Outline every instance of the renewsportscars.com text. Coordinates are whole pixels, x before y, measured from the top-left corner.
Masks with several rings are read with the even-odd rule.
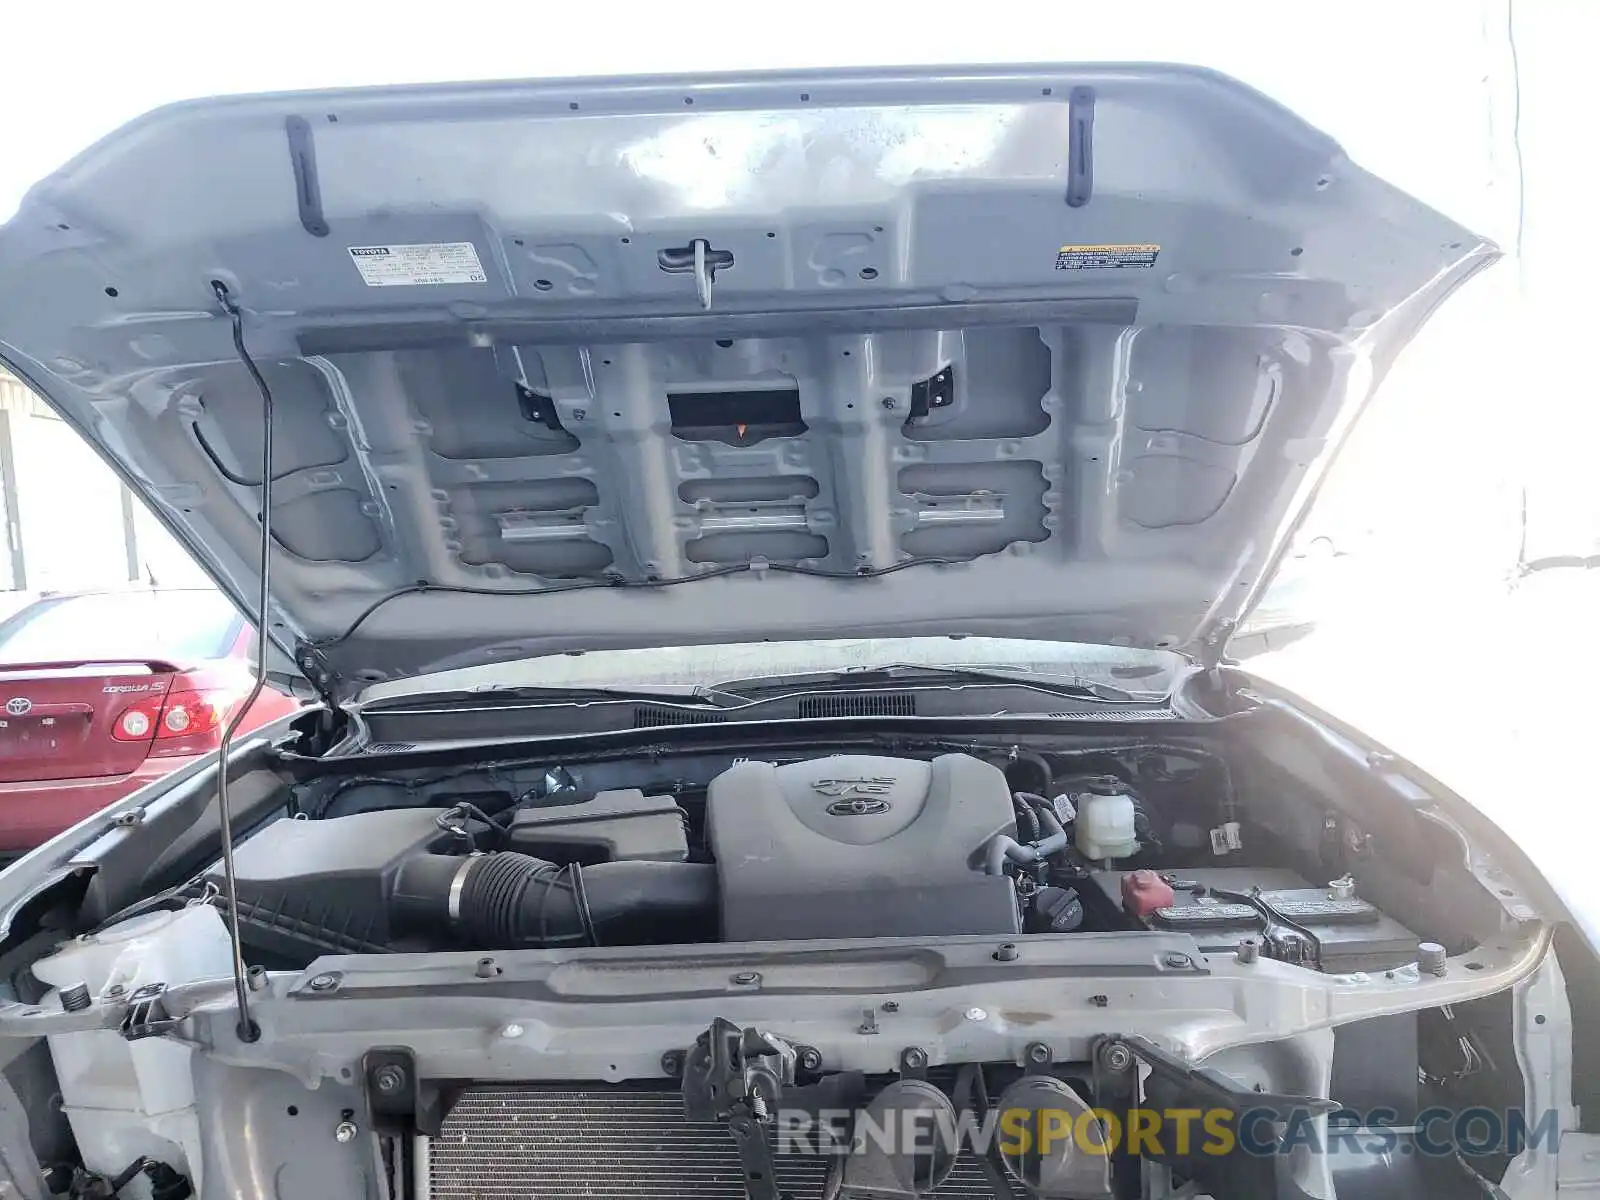
[[[1527,1147],[1557,1148],[1560,1115],[1552,1109],[1531,1119],[1519,1110],[1428,1108],[1407,1121],[1394,1109],[1342,1110],[1325,1117],[1303,1109],[1284,1114],[1268,1109],[1139,1108],[1126,1111],[1056,1108],[991,1110],[982,1120],[968,1110],[954,1118],[928,1111],[871,1112],[832,1108],[814,1112],[779,1108],[774,1119],[778,1153],[821,1155],[878,1150],[891,1153],[927,1153],[969,1145],[982,1155],[995,1146],[1002,1155],[1047,1154],[1068,1144],[1084,1154],[1105,1155],[1124,1149],[1131,1154],[1161,1157],[1242,1153],[1257,1156],[1346,1148],[1369,1152],[1450,1156],[1457,1152],[1518,1154]]]

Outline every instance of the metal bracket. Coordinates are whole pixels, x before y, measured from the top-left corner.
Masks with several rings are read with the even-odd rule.
[[[914,422],[926,416],[933,410],[949,407],[954,401],[954,365],[946,365],[939,372],[928,378],[914,383],[911,388],[908,421]]]
[[[1199,1107],[1224,1108],[1236,1114],[1252,1110],[1266,1110],[1279,1122],[1287,1121],[1296,1114],[1318,1116],[1338,1112],[1343,1106],[1328,1098],[1256,1091],[1219,1070],[1193,1065],[1168,1053],[1144,1037],[1113,1035],[1150,1068],[1152,1077],[1168,1084],[1183,1094],[1194,1099]]]
[[[698,1039],[686,1058],[682,1087],[685,1115],[690,1121],[725,1120],[738,1148],[748,1200],[780,1200],[766,1128],[774,1116],[785,1087],[794,1084],[799,1050],[787,1041],[753,1027],[742,1029],[720,1016]]]
[[[686,1115],[690,1121],[728,1120],[736,1105],[743,1105],[763,1121],[775,1107],[785,1087],[794,1085],[799,1049],[781,1038],[754,1027],[742,1028],[719,1016],[699,1038],[686,1057],[682,1089]]]
[[[1205,633],[1194,656],[1196,664],[1209,675],[1214,686],[1221,687],[1220,669],[1224,661],[1229,640],[1236,629],[1237,623],[1234,619],[1225,619],[1218,622]]]
[[[716,1018],[685,1055],[682,1083],[685,1117],[690,1121],[725,1120],[738,1149],[749,1200],[786,1200],[778,1188],[767,1130],[781,1101],[785,1107],[820,1113],[826,1109],[855,1110],[865,1092],[864,1076],[858,1072],[840,1072],[803,1087],[794,1085],[803,1047],[755,1027],[742,1028],[723,1018]]]
[[[522,383],[514,383],[520,411],[526,420],[537,423],[554,432],[564,431],[552,394],[529,387]]]
[[[421,1134],[431,1137],[439,1136],[442,1124],[459,1094],[459,1087],[437,1081],[424,1081],[418,1073],[413,1051],[407,1047],[378,1047],[368,1051],[362,1058],[362,1075],[367,1104],[369,1126],[376,1132],[402,1136]]]
[[[899,1058],[899,1072],[902,1078],[908,1079],[925,1080],[927,1076],[928,1054],[924,1049],[918,1046],[907,1046],[901,1052]]]
[[[166,1007],[164,999],[167,988],[165,983],[158,982],[142,986],[131,994],[120,1025],[121,1036],[129,1042],[162,1035],[179,1026],[180,1019],[173,1017]]]
[[[748,1200],[787,1200],[777,1186],[772,1150],[766,1135],[766,1119],[758,1117],[744,1105],[737,1105],[729,1120],[729,1128],[737,1147],[745,1179],[745,1189]]]
[[[295,663],[315,690],[319,698],[332,708],[337,708],[333,693],[334,673],[319,648],[303,641],[295,647]]]

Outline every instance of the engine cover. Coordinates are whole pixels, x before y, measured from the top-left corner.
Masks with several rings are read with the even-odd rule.
[[[737,764],[711,781],[706,799],[709,838],[719,871],[722,937],[731,941],[778,939],[1016,933],[1020,927],[1014,885],[1008,876],[981,874],[981,849],[996,833],[1016,834],[1010,789],[1000,769],[965,754],[950,754],[926,761],[844,754],[781,766],[756,761]]]

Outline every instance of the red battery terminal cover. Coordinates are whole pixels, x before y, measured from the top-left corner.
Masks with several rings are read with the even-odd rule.
[[[1174,889],[1154,870],[1144,869],[1131,872],[1123,876],[1121,882],[1121,891],[1123,907],[1128,914],[1142,919],[1162,908],[1172,906],[1175,902]]]

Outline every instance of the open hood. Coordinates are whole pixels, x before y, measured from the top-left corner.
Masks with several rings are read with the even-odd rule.
[[[1172,647],[1214,659],[1279,554],[1336,445],[1398,351],[1445,295],[1497,255],[1493,247],[1353,165],[1333,142],[1250,89],[1207,71],[1163,66],[1045,66],[466,85],[227,98],[167,107],[131,123],[35,187],[0,236],[0,357],[92,442],[237,601],[252,612],[258,578],[263,402],[232,342],[229,301],[275,400],[270,635],[329,696],[342,699],[374,680],[561,650],[783,639],[961,633]]]

